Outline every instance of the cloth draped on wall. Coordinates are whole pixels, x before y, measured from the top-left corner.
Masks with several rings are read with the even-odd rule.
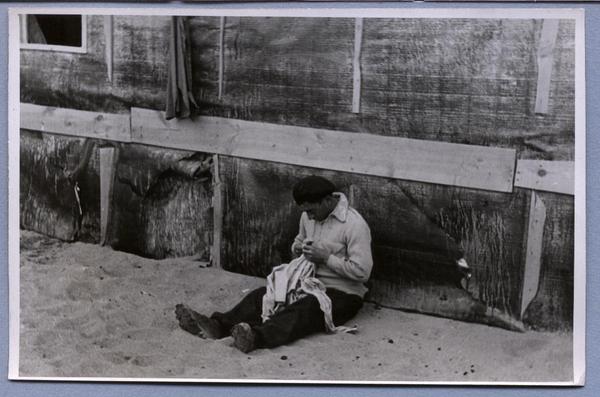
[[[193,96],[192,89],[191,58],[190,47],[190,43],[188,39],[186,17],[178,16],[173,16],[171,23],[171,32],[169,50],[168,82],[167,91],[166,112],[165,116],[167,120],[174,118],[184,118],[192,116],[198,108],[198,106]]]

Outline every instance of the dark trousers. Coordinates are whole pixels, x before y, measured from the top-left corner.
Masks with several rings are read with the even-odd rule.
[[[283,345],[308,335],[326,330],[323,313],[316,298],[309,296],[302,298],[279,311],[263,323],[261,318],[262,310],[262,299],[266,291],[266,287],[261,287],[249,293],[232,309],[225,313],[215,312],[211,317],[219,322],[225,335],[229,335],[231,327],[241,322],[246,322],[252,327],[256,334],[256,343],[257,347],[271,348]],[[327,289],[326,293],[331,300],[333,321],[336,326],[341,325],[353,318],[362,306],[363,302],[360,296],[346,293],[333,289]]]

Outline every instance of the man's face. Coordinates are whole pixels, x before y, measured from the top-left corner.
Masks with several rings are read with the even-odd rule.
[[[318,202],[312,203],[307,202],[300,204],[300,210],[306,212],[309,219],[318,221],[320,222],[326,219],[333,210],[332,203],[332,196],[328,196]]]

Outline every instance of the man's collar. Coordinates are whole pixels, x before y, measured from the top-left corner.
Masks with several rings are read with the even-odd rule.
[[[343,193],[339,192],[334,192],[333,196],[339,199],[335,209],[331,212],[330,216],[333,216],[343,223],[346,221],[349,207],[348,201],[346,197]]]

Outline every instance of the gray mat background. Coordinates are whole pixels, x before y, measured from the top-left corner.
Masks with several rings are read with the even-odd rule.
[[[51,397],[76,396],[141,396],[146,397],[167,396],[256,396],[267,397],[320,395],[334,397],[375,396],[395,396],[401,393],[413,396],[459,396],[463,397],[501,395],[510,397],[525,396],[600,396],[600,349],[597,344],[600,337],[600,321],[598,308],[600,301],[600,244],[595,243],[600,236],[598,211],[600,207],[600,83],[600,3],[497,3],[407,3],[260,3],[234,4],[150,3],[146,4],[132,3],[2,3],[0,5],[0,202],[0,249],[1,259],[0,282],[0,397],[37,396]],[[524,8],[584,8],[586,12],[586,65],[587,119],[587,349],[587,378],[585,387],[571,388],[527,387],[472,387],[376,386],[324,386],[232,385],[87,383],[8,381],[8,251],[7,247],[8,229],[7,203],[8,193],[7,109],[8,95],[8,9],[13,6],[121,7],[171,7],[254,8],[258,7],[281,8],[358,8],[362,7],[383,8],[496,8],[501,7]]]

